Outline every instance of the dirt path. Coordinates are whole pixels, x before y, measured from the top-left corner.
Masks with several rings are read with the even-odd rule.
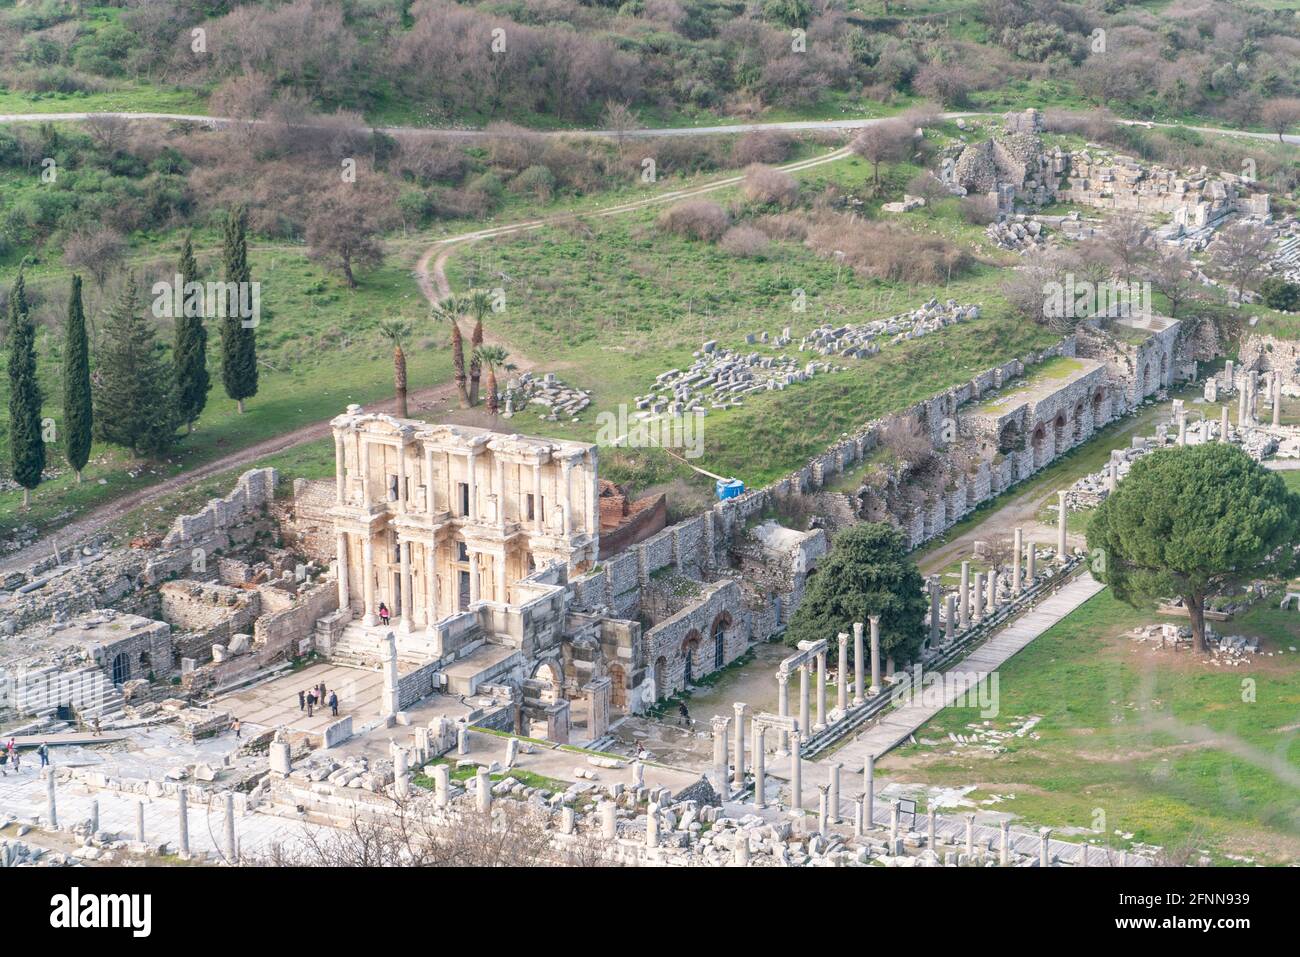
[[[58,529],[46,533],[39,542],[0,558],[0,573],[23,568],[50,554],[56,542],[61,551],[76,546],[114,524],[123,514],[181,490],[190,485],[332,434],[329,420],[323,420],[246,447],[142,489],[114,498]],[[436,241],[422,253],[412,273],[421,292],[430,303],[451,294],[451,285],[446,273],[446,263],[457,248],[482,240],[532,231],[575,218],[575,214],[560,214],[469,232]],[[743,175],[731,175],[702,184],[621,203],[582,215],[595,218],[607,218],[732,187],[743,180]],[[456,396],[455,384],[451,382],[409,393],[408,398],[411,411],[427,410]],[[796,172],[840,160],[850,154],[845,147],[821,155],[781,166],[783,171]],[[504,340],[485,329],[485,342],[505,347],[519,371],[535,369],[535,362]],[[397,405],[395,398],[367,404],[369,411],[394,412]]]

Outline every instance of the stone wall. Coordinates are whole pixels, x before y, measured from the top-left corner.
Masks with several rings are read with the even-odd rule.
[[[212,583],[183,579],[164,583],[159,590],[162,619],[186,634],[176,639],[177,656],[203,662],[212,659],[212,644],[228,644],[234,634],[252,634],[255,620],[260,614],[263,606],[259,592]]]

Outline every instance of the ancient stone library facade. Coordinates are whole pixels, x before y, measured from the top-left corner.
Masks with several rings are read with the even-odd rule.
[[[352,408],[334,421],[337,473],[332,480],[295,482],[292,497],[273,498],[274,470],[247,472],[231,495],[178,520],[166,538],[61,564],[49,561],[2,583],[0,618],[21,634],[0,641],[0,665],[8,662],[15,641],[29,652],[48,638],[50,652],[24,664],[55,669],[90,668],[138,696],[157,683],[163,696],[174,692],[169,678],[179,672],[182,690],[194,696],[249,680],[274,663],[314,650],[341,665],[391,668],[392,688],[384,706],[397,711],[434,692],[479,696],[489,721],[552,740],[596,741],[616,714],[639,712],[741,656],[751,643],[773,637],[788,622],[829,543],[825,529],[789,529],[773,520],[793,496],[812,496],[813,513],[896,522],[915,547],[1178,379],[1194,374],[1196,337],[1182,337],[1174,320],[1125,320],[1121,335],[1085,327],[1048,350],[1013,360],[860,430],[771,487],[750,490],[601,558],[598,450],[590,445],[399,419]],[[938,482],[900,470],[885,489],[827,493],[826,484],[862,463],[899,419],[915,423],[940,451],[946,470]],[[116,637],[148,632],[150,648],[115,644]],[[140,617],[114,621],[111,610]]]

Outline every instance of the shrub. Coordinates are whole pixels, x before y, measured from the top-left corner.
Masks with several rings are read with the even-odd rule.
[[[752,225],[741,225],[730,228],[720,240],[720,247],[729,254],[741,257],[754,258],[764,258],[769,250],[770,241],[764,232]]]
[[[997,202],[989,195],[969,195],[962,198],[960,205],[960,212],[962,217],[966,222],[976,225],[987,225],[997,220],[998,216],[998,209]]]
[[[898,224],[855,221],[844,215],[826,215],[809,229],[807,244],[820,255],[830,257],[838,251],[843,253],[845,262],[859,275],[863,277],[914,284],[944,282],[966,272],[975,262],[968,253],[940,235],[918,233]]]
[[[745,167],[756,163],[771,164],[785,161],[792,155],[796,140],[791,135],[777,132],[752,132],[743,135],[735,143],[732,153],[732,163],[738,167]]]
[[[717,204],[706,200],[687,200],[676,204],[659,217],[658,223],[661,230],[684,237],[709,241],[715,241],[721,238],[728,228],[728,216],[725,210]]]
[[[1287,312],[1300,311],[1300,284],[1287,281],[1278,277],[1269,277],[1260,284],[1259,291],[1265,304],[1273,309]]]
[[[795,213],[781,213],[761,217],[754,221],[754,226],[760,230],[772,240],[782,240],[803,241],[808,236],[808,223],[804,217]]]
[[[770,205],[788,207],[794,204],[798,196],[798,184],[792,176],[771,167],[756,164],[750,166],[746,171],[742,191],[748,201],[762,205]]]

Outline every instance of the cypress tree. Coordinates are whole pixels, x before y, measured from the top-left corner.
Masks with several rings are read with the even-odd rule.
[[[257,395],[258,373],[256,358],[255,329],[245,326],[240,316],[227,314],[221,321],[222,357],[222,379],[227,395],[238,402],[239,413],[244,413],[244,399]],[[228,217],[225,225],[223,254],[225,270],[225,279],[228,289],[247,289],[243,284],[252,282],[247,257],[247,210],[242,206]],[[238,312],[227,308],[226,313]]]
[[[198,281],[198,268],[193,253],[191,238],[187,235],[178,265],[184,304],[182,314],[176,317],[173,357],[176,377],[176,393],[180,419],[184,422],[188,434],[204,409],[210,384],[206,355],[207,332],[204,323],[202,294],[186,295],[184,291],[189,284]]]
[[[94,420],[96,436],[101,440],[129,448],[136,457],[161,453],[172,445],[179,420],[174,391],[174,375],[150,324],[139,307],[135,276],[131,273],[108,315],[104,327],[103,344],[100,348],[94,392]]]
[[[9,350],[8,365],[9,387],[9,438],[12,476],[24,490],[24,508],[30,505],[30,492],[40,484],[46,455],[41,426],[42,397],[36,371],[35,344],[35,326],[31,319],[25,293],[25,283],[21,269],[11,290],[9,302]]]
[[[79,275],[72,275],[65,336],[65,347],[63,367],[63,440],[66,459],[76,473],[78,484],[82,478],[82,471],[88,459],[91,447],[93,416],[87,335],[82,298],[82,281]]]

